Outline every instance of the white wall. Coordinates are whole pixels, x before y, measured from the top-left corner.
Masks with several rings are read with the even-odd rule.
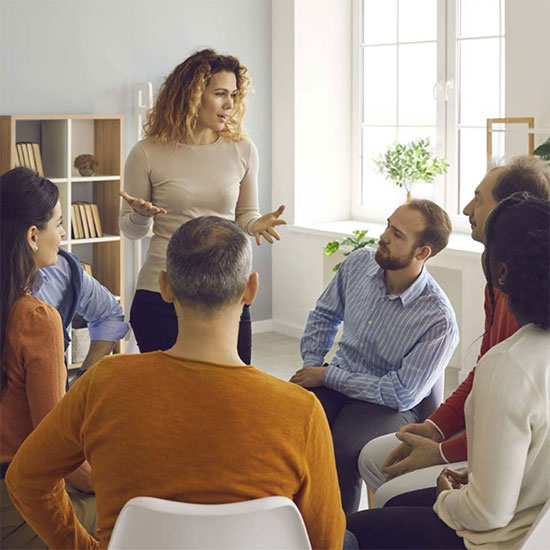
[[[505,8],[506,12],[505,31],[506,35],[505,62],[506,93],[505,100],[507,117],[519,117],[534,116],[536,127],[550,129],[550,73],[548,55],[549,48],[548,41],[550,30],[550,0],[506,0]],[[511,134],[510,151],[526,152],[526,138],[522,135],[517,137]],[[550,136],[550,132],[535,135],[535,147]]]
[[[260,153],[260,207],[264,213],[271,209],[271,4],[268,0],[58,0],[0,0],[0,114],[37,113],[122,113],[125,117],[125,147],[128,152],[134,141],[134,124],[132,85],[140,81],[152,81],[156,92],[163,79],[175,66],[197,48],[212,47],[222,52],[237,55],[249,68],[256,92],[250,97],[246,126]],[[260,272],[261,288],[252,312],[253,320],[271,319],[271,248],[267,245],[254,249],[255,269]],[[126,274],[128,291],[126,297],[128,309],[133,293],[132,268],[132,246],[127,246]]]

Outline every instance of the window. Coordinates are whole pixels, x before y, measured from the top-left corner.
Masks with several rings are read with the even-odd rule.
[[[485,138],[486,118],[504,117],[504,0],[356,0],[354,11],[355,35],[355,116],[356,186],[353,202],[353,216],[360,219],[383,220],[393,208],[404,201],[405,193],[377,171],[373,160],[395,141],[406,142],[428,136],[437,155],[446,157],[451,164],[447,174],[438,178],[434,184],[419,184],[413,194],[435,200],[449,211],[456,229],[466,229],[465,218],[460,214],[486,170],[486,149]],[[496,155],[502,155],[503,145],[497,137],[493,144]]]

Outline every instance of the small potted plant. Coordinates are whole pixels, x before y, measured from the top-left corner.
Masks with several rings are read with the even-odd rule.
[[[410,142],[406,145],[400,143],[396,143],[388,148],[385,154],[375,159],[375,163],[381,173],[385,175],[387,179],[394,181],[397,186],[405,188],[407,195],[407,201],[411,200],[412,185],[419,181],[431,183],[437,175],[446,173],[449,164],[444,158],[436,157],[430,149],[430,139],[426,138]]]
[[[80,175],[85,177],[89,177],[93,176],[98,165],[98,160],[94,155],[90,154],[80,154],[75,158],[74,163],[74,167],[79,170]]]
[[[539,156],[541,158],[546,161],[550,161],[550,137],[533,151],[533,155]]]
[[[335,240],[328,243],[325,247],[324,251],[326,256],[329,257],[339,250],[341,246],[348,249],[342,254],[345,257],[355,250],[371,245],[375,245],[378,241],[373,238],[365,239],[368,230],[352,230],[353,237],[346,237],[340,241]],[[340,262],[333,267],[333,272],[337,272],[342,262]]]

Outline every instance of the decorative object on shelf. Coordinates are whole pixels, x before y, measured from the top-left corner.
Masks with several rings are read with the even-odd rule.
[[[81,154],[76,157],[74,161],[74,167],[77,168],[81,176],[88,177],[93,176],[98,165],[98,160],[94,155],[90,154]]]
[[[21,142],[16,142],[16,166],[26,167],[32,170],[42,177],[44,176],[42,160],[39,143]]]
[[[352,230],[353,237],[346,237],[340,241],[336,240],[330,241],[325,247],[324,252],[327,257],[331,256],[342,247],[350,248],[343,253],[344,257],[348,256],[353,251],[370,245],[374,245],[378,242],[375,238],[364,239],[369,230]],[[342,262],[340,262],[333,267],[333,272],[337,272]]]
[[[533,154],[540,157],[544,160],[546,161],[550,161],[550,139],[549,137],[546,141],[541,144],[535,149],[534,148]]]
[[[388,179],[394,181],[397,186],[405,188],[407,195],[407,201],[411,200],[412,185],[417,182],[431,183],[437,175],[446,173],[449,163],[443,158],[435,156],[430,148],[430,138],[414,140],[407,145],[396,143],[388,148],[385,154],[376,158],[375,162],[380,172]]]

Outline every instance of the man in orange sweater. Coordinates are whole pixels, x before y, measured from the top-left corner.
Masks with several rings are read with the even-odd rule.
[[[298,386],[279,380],[241,362],[237,352],[237,333],[242,306],[253,302],[258,286],[257,273],[251,273],[251,247],[248,239],[233,223],[216,217],[201,217],[184,224],[173,235],[168,246],[167,269],[159,275],[162,297],[175,305],[180,333],[174,346],[169,351],[107,357],[90,369],[23,443],[8,469],[7,484],[14,503],[35,531],[53,548],[106,548],[115,522],[124,503],[135,496],[151,496],[177,501],[212,504],[234,502],[276,495],[292,498],[303,516],[313,548],[341,548],[345,530],[330,432],[323,409],[314,395]],[[90,536],[76,519],[62,479],[86,459],[90,464],[98,511],[97,540]]]

